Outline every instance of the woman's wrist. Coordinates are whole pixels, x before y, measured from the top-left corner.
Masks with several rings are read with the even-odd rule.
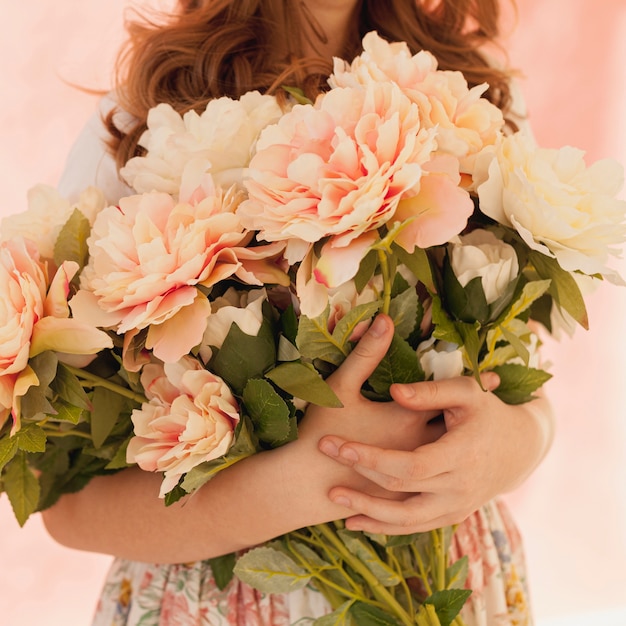
[[[521,441],[513,442],[526,456],[524,466],[507,491],[517,488],[529,477],[540,464],[547,454],[553,442],[555,426],[554,414],[551,406],[545,397],[541,396],[536,399],[515,408],[522,414],[518,417],[522,435]]]

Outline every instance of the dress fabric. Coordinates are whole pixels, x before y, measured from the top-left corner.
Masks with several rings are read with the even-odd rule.
[[[92,626],[310,626],[315,619],[332,611],[323,596],[311,587],[288,594],[262,594],[234,578],[222,592],[216,587],[209,563],[204,561],[190,564],[158,565],[118,560],[114,562],[104,585]],[[503,502],[493,501],[474,514],[458,527],[451,544],[451,557],[455,560],[467,554],[469,558],[468,587],[474,591],[462,614],[466,626],[531,626],[532,619],[530,614],[523,553],[519,534]]]
[[[234,579],[223,592],[217,588],[208,562],[174,565],[147,564],[116,559],[105,581],[91,626],[305,626],[331,611],[321,593],[309,587],[287,595],[265,595]],[[494,500],[475,513],[459,526],[452,540],[451,557],[455,560],[467,554],[469,558],[469,574],[466,586],[474,591],[462,613],[466,626],[532,626],[523,552],[520,536],[504,504]],[[109,96],[102,100],[101,105],[78,138],[68,158],[65,171],[58,186],[60,192],[73,202],[88,185],[95,185],[103,190],[109,202],[116,202],[120,197],[134,193],[118,178],[113,158],[103,147],[107,134],[101,119],[116,102]],[[125,120],[122,112],[117,122],[123,124]]]

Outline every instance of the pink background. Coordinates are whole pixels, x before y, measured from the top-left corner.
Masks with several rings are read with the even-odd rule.
[[[626,290],[602,286],[590,301],[591,331],[547,348],[556,379],[548,385],[558,417],[557,440],[547,460],[522,488],[508,497],[526,540],[535,609],[541,625],[573,624],[626,624],[626,588],[623,571],[626,560],[626,388],[626,329],[622,321],[626,313]],[[122,35],[122,15],[128,0],[65,0],[53,3],[46,0],[31,0],[26,4],[2,0],[3,19],[0,25],[0,74],[3,83],[0,105],[0,189],[4,189],[0,214],[24,210],[26,189],[38,182],[56,183],[72,139],[95,107],[95,97],[75,91],[66,82],[104,89],[109,85],[110,62]],[[586,150],[590,161],[609,156],[626,163],[626,1],[618,0],[520,0],[519,26],[510,38],[512,59],[528,76],[522,83],[535,133],[542,144],[553,147],[568,143]],[[5,497],[1,496],[0,511],[0,622],[12,626],[72,626],[88,623],[109,558],[74,552],[55,545],[46,535],[37,516],[19,530]]]

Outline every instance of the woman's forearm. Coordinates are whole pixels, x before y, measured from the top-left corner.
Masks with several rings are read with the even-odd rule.
[[[278,449],[248,458],[223,471],[194,494],[168,507],[158,497],[161,476],[132,468],[111,476],[94,478],[80,493],[63,496],[59,502],[43,514],[44,523],[54,539],[71,548],[109,554],[133,560],[166,563],[194,561],[217,556],[254,545],[300,527],[345,516],[347,510],[330,502],[326,495],[332,482],[331,478],[337,479],[338,467],[308,444],[298,441]]]

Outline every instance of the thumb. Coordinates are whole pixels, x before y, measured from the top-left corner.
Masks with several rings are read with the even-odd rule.
[[[389,349],[394,332],[394,324],[390,317],[380,313],[374,320],[369,328],[343,363],[333,375],[327,380],[333,387],[337,386],[350,387],[358,390],[374,371]]]

